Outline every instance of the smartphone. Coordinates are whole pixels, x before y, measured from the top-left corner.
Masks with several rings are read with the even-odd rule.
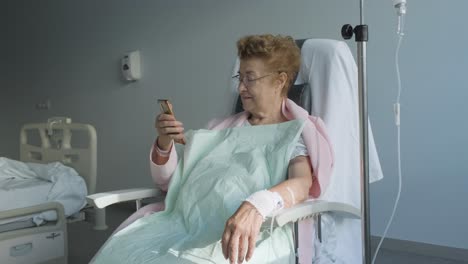
[[[169,104],[169,100],[165,99],[158,99],[158,103],[160,104],[162,112],[166,114],[174,115],[174,114]]]
[[[163,113],[171,115],[174,115],[174,112],[172,111],[172,107],[171,107],[168,99],[158,99],[158,103],[160,104],[161,109]],[[175,140],[175,142],[186,145],[185,139],[181,139],[179,140]]]

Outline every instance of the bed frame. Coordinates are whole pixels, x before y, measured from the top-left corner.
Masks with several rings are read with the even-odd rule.
[[[46,123],[25,124],[20,130],[20,160],[24,162],[47,163],[58,161],[73,168],[84,178],[89,194],[93,194],[95,190],[97,173],[97,139],[95,127],[87,124],[72,123],[70,118],[62,117],[50,118]],[[0,255],[2,264],[32,263],[67,264],[68,259],[67,222],[85,219],[84,209],[71,219],[65,218],[63,205],[55,201],[34,206],[4,211],[0,212],[0,220],[14,218],[52,210],[57,212],[57,220],[40,226],[24,226],[27,228],[15,229],[10,231],[0,232]]]

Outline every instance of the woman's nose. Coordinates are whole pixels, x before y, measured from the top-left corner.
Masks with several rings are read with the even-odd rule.
[[[240,94],[242,91],[247,91],[247,89],[244,83],[242,82],[244,81],[240,81],[238,85],[238,90]]]

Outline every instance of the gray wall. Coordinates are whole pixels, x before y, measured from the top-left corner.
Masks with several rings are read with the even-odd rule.
[[[409,7],[406,24],[406,34],[401,47],[400,66],[403,89],[401,101],[401,130],[403,186],[400,203],[393,225],[389,232],[389,237],[462,248],[468,248],[468,229],[465,224],[468,214],[468,207],[465,196],[468,192],[468,155],[466,150],[468,146],[468,123],[465,116],[468,111],[468,107],[465,102],[468,97],[468,81],[465,76],[468,65],[468,53],[466,49],[468,37],[464,32],[463,22],[464,12],[468,7],[468,2],[461,0],[446,1],[442,4],[437,1],[416,0],[407,2]],[[394,32],[394,15],[389,8],[378,1],[366,1],[368,14],[367,19],[373,30],[369,44],[369,104],[383,168],[386,178],[382,181],[372,185],[372,230],[374,234],[382,234],[385,221],[390,215],[397,188],[396,129],[393,123],[392,107],[396,97],[396,82],[394,60],[394,52],[396,45],[396,38]]]
[[[346,23],[357,24],[359,12],[358,1],[330,0],[289,1],[271,0],[243,1],[187,0],[161,1],[10,1],[4,4],[2,20],[2,48],[8,67],[2,71],[0,106],[0,155],[18,159],[18,131],[22,123],[43,120],[50,116],[71,116],[74,121],[94,124],[98,132],[99,147],[98,190],[103,191],[130,187],[151,186],[148,164],[148,150],[155,136],[154,118],[158,111],[156,98],[169,98],[173,101],[177,117],[185,123],[186,129],[200,128],[212,117],[226,115],[233,104],[228,88],[235,50],[235,42],[240,36],[251,33],[282,33],[298,38],[314,37],[340,39],[340,26]],[[401,69],[404,90],[402,96],[402,150],[404,183],[401,202],[388,237],[468,249],[468,232],[462,223],[468,216],[468,205],[461,200],[468,184],[468,165],[466,132],[468,127],[462,116],[468,109],[463,100],[468,97],[467,80],[463,78],[468,62],[464,47],[467,35],[463,34],[462,11],[468,9],[468,1],[454,0],[444,6],[434,0],[410,0],[404,43],[401,49]],[[385,179],[372,185],[372,234],[381,235],[391,211],[397,188],[396,151],[396,131],[393,123],[392,106],[396,96],[396,82],[393,57],[396,44],[395,27],[396,16],[390,1],[366,1],[366,23],[370,25],[370,41],[368,46],[369,106]],[[122,82],[119,72],[119,60],[124,53],[136,49],[142,51],[143,79],[134,83]],[[35,104],[51,99],[52,109],[35,111]],[[350,41],[353,52],[356,44]]]

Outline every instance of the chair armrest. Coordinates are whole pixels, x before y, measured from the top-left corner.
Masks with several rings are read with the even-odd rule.
[[[294,222],[313,217],[314,216],[320,213],[329,212],[336,212],[348,214],[350,218],[354,218],[358,219],[361,218],[361,213],[359,209],[351,205],[342,203],[317,200],[307,200],[290,208],[284,209],[280,211],[273,216],[276,224],[280,227],[290,222]]]
[[[162,191],[154,188],[132,188],[134,189],[129,189],[106,192],[93,194],[86,197],[88,204],[89,204],[97,208],[101,209],[113,204],[123,202],[155,197],[163,194]]]

